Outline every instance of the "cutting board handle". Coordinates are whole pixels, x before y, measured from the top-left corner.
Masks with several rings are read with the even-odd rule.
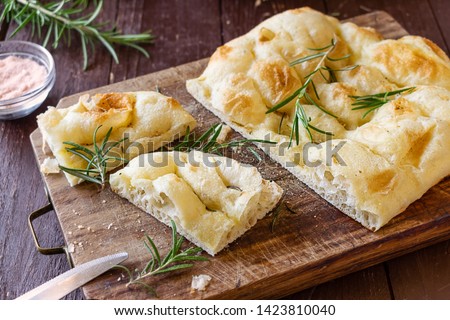
[[[54,247],[50,248],[46,248],[41,246],[39,241],[35,230],[32,222],[41,216],[55,210],[52,203],[50,199],[48,204],[38,209],[30,214],[28,218],[28,224],[36,247],[38,252],[45,255],[65,254],[69,263],[71,269],[74,266],[67,246]]]

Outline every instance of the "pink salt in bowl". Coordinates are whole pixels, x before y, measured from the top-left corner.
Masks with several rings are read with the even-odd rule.
[[[39,107],[45,100],[53,86],[55,81],[55,68],[54,61],[50,53],[43,47],[34,43],[25,41],[4,41],[0,43],[0,62],[12,56],[23,60],[23,66],[18,66],[25,68],[30,65],[40,69],[44,68],[45,72],[42,75],[43,77],[39,84],[24,92],[20,92],[17,96],[4,99],[0,99],[0,120],[11,120],[27,116]],[[22,81],[28,81],[33,74],[29,74]],[[32,72],[36,72],[34,68]]]

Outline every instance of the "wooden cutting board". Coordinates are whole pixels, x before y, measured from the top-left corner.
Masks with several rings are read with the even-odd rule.
[[[408,207],[406,211],[376,233],[367,230],[329,204],[280,166],[259,151],[264,160],[259,163],[247,153],[236,154],[236,159],[257,166],[264,178],[273,180],[286,190],[285,202],[290,210],[283,205],[275,229],[271,230],[272,217],[268,216],[228,248],[206,262],[197,262],[192,269],[182,270],[150,279],[146,282],[155,288],[160,299],[209,299],[274,298],[281,297],[364,268],[445,239],[450,238],[450,178],[446,179],[431,189],[419,200]],[[129,252],[129,259],[123,263],[131,269],[142,269],[150,257],[143,244],[144,235],[150,235],[163,253],[169,249],[172,230],[107,189],[100,191],[94,185],[85,183],[73,188],[69,187],[63,174],[43,176],[67,244],[74,248],[72,255],[73,261],[77,265],[100,256],[123,251]],[[185,80],[196,77],[202,72],[207,63],[205,59],[75,95],[62,99],[57,107],[64,108],[76,102],[81,94],[115,91],[154,90],[157,85],[163,94],[172,96],[179,100],[198,121],[198,133],[220,121],[191,97],[185,89]],[[139,299],[156,298],[142,289],[131,289],[127,288],[119,270],[114,270],[89,283],[83,288],[87,299]],[[373,12],[349,20],[359,25],[373,27],[388,38],[397,38],[407,33],[392,17],[384,12]],[[207,274],[213,278],[205,292],[190,292],[192,275]],[[42,150],[42,137],[37,129],[30,137],[39,164],[52,153],[47,149]]]

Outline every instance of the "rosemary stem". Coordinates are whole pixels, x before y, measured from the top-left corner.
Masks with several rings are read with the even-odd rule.
[[[71,29],[75,29],[80,31],[85,34],[90,36],[94,36],[99,33],[97,32],[93,29],[87,26],[80,24],[74,25],[73,21],[56,14],[53,12],[33,2],[31,2],[27,0],[15,0],[18,2],[24,5],[41,12],[55,20],[56,20],[64,24],[67,28]],[[111,42],[111,37],[107,37]]]
[[[312,81],[312,78],[317,72],[321,67],[322,63],[324,63],[325,60],[331,52],[335,47],[336,44],[333,40],[333,45],[331,46],[330,47],[322,57],[314,70],[310,75],[307,80],[308,81]]]
[[[157,274],[166,267],[170,262],[159,266],[159,267],[155,269],[144,274],[139,274],[136,278],[129,281],[127,285],[128,286],[143,279],[154,275]]]
[[[17,2],[36,10],[41,12],[50,17],[61,22],[70,27],[71,27],[72,21],[60,16],[55,14],[51,11],[33,2],[25,0],[14,0],[17,1]]]

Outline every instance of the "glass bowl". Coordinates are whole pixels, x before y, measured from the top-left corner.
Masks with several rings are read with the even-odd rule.
[[[30,59],[45,67],[47,71],[46,78],[42,85],[15,98],[0,100],[0,120],[10,120],[20,118],[28,115],[39,107],[47,97],[55,82],[55,68],[54,61],[50,53],[43,47],[35,43],[24,41],[2,41],[0,44],[0,59],[4,59],[9,56],[13,56]]]

